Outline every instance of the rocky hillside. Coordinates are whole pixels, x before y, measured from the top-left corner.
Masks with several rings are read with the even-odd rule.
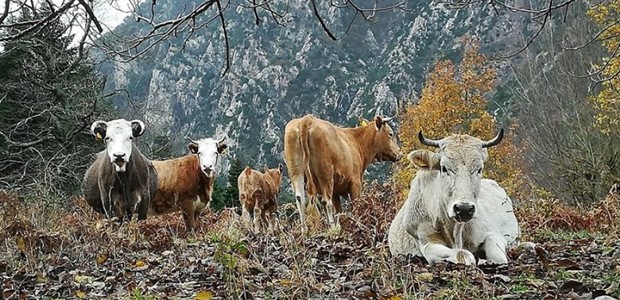
[[[320,9],[329,27],[340,40],[332,42],[322,30],[306,1],[279,0],[278,5],[289,5],[289,22],[283,26],[277,24],[267,15],[261,16],[263,22],[257,26],[252,10],[232,7],[226,11],[233,61],[229,73],[221,78],[225,57],[225,47],[221,30],[217,22],[200,30],[182,48],[183,35],[159,46],[142,59],[128,63],[109,62],[101,68],[109,76],[108,89],[126,89],[130,97],[120,93],[115,103],[121,107],[130,102],[142,104],[142,116],[150,127],[152,135],[166,136],[174,143],[175,155],[184,152],[185,136],[198,137],[227,134],[232,145],[230,154],[250,163],[273,163],[283,160],[283,134],[286,121],[310,113],[342,125],[354,126],[360,115],[369,118],[376,114],[393,115],[402,101],[414,101],[424,81],[424,76],[437,58],[458,59],[460,38],[468,34],[479,36],[484,51],[493,53],[513,48],[527,22],[513,15],[497,15],[491,7],[481,6],[459,10],[448,9],[439,4],[422,1],[409,1],[407,10],[377,13],[371,23],[358,16],[348,29],[353,12],[329,7],[326,0]],[[155,10],[166,19],[182,13],[183,8],[174,0],[159,0]],[[130,19],[115,29],[115,34],[124,35],[145,30],[144,24]],[[202,17],[213,17],[213,12]]]

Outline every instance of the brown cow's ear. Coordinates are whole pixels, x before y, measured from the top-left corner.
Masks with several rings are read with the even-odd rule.
[[[376,116],[374,120],[374,122],[376,126],[377,130],[380,130],[382,126],[384,123],[381,117],[380,116]]]
[[[225,143],[221,142],[219,142],[217,148],[218,153],[223,153],[228,147]]]
[[[417,150],[410,152],[407,156],[410,161],[416,166],[423,169],[432,170],[439,170],[440,166],[440,155],[436,153],[423,149],[425,150]]]
[[[198,152],[198,145],[195,143],[190,143],[189,145],[188,143],[188,148],[192,154],[197,154]]]
[[[106,136],[107,126],[106,122],[102,121],[95,121],[91,126],[91,131],[98,141],[99,140],[104,139]]]

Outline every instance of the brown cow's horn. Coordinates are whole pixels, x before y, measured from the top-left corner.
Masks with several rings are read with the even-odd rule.
[[[440,147],[440,144],[438,140],[434,140],[428,139],[425,137],[424,136],[421,130],[420,130],[418,134],[418,138],[420,142],[424,145],[434,147]]]
[[[382,118],[382,121],[385,123],[390,121],[395,118],[395,116],[391,116],[393,117]]]
[[[488,141],[483,142],[482,144],[482,148],[486,148],[494,146],[500,143],[503,138],[504,130],[505,129],[501,128],[497,135],[492,139]]]

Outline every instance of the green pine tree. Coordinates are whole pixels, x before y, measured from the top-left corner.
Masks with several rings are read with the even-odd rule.
[[[245,167],[243,163],[239,157],[236,157],[232,160],[228,175],[228,181],[226,189],[226,197],[225,206],[230,207],[239,206],[239,192],[237,182],[239,176]]]
[[[79,51],[70,45],[74,37],[66,34],[70,25],[66,23],[60,18],[56,18],[44,27],[20,38],[6,43],[0,57],[0,134],[0,156],[4,162],[0,171],[0,189],[19,189],[25,193],[39,194],[43,192],[61,196],[79,193],[79,184],[94,152],[102,150],[102,145],[94,142],[94,136],[86,134],[94,118],[107,118],[103,115],[108,107],[100,98],[101,80],[97,75],[87,55],[79,56]],[[23,8],[17,18],[18,22],[26,24],[30,21],[50,14],[49,8],[45,4],[36,12]],[[21,28],[7,29],[6,34],[10,35]]]

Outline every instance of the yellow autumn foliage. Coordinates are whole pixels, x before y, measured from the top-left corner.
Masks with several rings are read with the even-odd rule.
[[[620,134],[620,96],[620,90],[617,88],[620,84],[620,57],[618,57],[618,52],[620,48],[620,23],[617,22],[620,17],[620,0],[612,0],[603,2],[590,8],[587,12],[591,19],[603,29],[598,37],[602,44],[610,53],[610,57],[605,58],[602,65],[596,67],[601,70],[600,77],[603,79],[601,91],[591,99],[597,110],[595,125],[602,133],[608,134]]]
[[[457,67],[450,61],[438,61],[428,78],[422,91],[419,103],[406,105],[402,111],[400,118],[399,137],[402,143],[402,151],[406,154],[415,149],[423,147],[418,140],[417,134],[421,129],[426,137],[438,139],[454,133],[465,133],[483,139],[491,139],[496,135],[498,130],[493,117],[485,109],[488,101],[483,97],[493,90],[496,77],[496,71],[487,64],[485,56],[479,53],[479,47],[477,43],[468,41],[462,62]],[[498,145],[489,149],[489,159],[485,165],[484,177],[494,179],[503,186],[511,197],[522,196],[527,189],[524,172],[521,168],[523,160],[521,151],[512,141],[512,128],[505,128],[506,132],[504,140]],[[409,184],[416,171],[408,161],[402,161],[393,176],[399,189],[405,193],[408,192]]]

